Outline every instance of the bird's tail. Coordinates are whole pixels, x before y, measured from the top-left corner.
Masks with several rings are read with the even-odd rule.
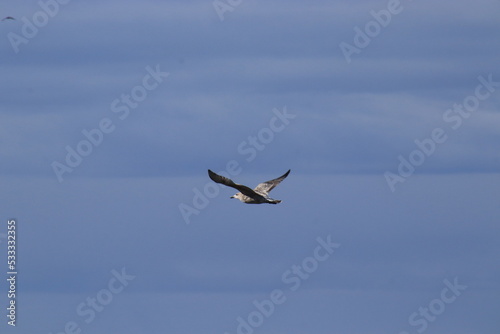
[[[273,200],[268,203],[272,204],[277,204],[283,202],[280,200]]]

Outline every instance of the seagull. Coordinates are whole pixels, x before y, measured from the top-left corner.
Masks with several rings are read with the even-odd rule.
[[[8,16],[4,18],[0,21],[11,20],[15,20],[15,18],[10,16]]]
[[[281,203],[281,200],[272,199],[267,194],[278,185],[282,181],[287,177],[290,172],[290,169],[283,175],[275,179],[261,183],[253,190],[246,186],[234,183],[231,179],[225,177],[208,170],[209,177],[215,182],[234,188],[240,191],[236,194],[230,197],[238,199],[242,202],[248,204],[260,204],[264,203],[273,204]]]

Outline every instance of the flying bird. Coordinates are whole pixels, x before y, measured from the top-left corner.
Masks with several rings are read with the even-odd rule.
[[[15,20],[15,18],[10,16],[8,16],[4,18],[0,21],[11,20]]]
[[[234,183],[231,179],[225,177],[208,170],[209,177],[215,182],[237,189],[239,192],[230,197],[238,199],[242,202],[248,204],[260,204],[264,203],[273,204],[281,203],[281,200],[272,199],[268,195],[268,193],[283,181],[287,177],[290,172],[290,169],[283,175],[275,179],[261,183],[255,187],[252,191],[252,189],[246,186]]]

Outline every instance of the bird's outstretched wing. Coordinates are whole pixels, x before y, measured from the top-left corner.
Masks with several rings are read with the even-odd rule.
[[[282,181],[287,177],[291,170],[288,170],[285,174],[275,179],[264,182],[259,184],[254,190],[259,193],[262,193],[267,194],[273,189]]]
[[[210,170],[208,170],[209,177],[215,182],[218,183],[234,188],[241,192],[241,193],[245,195],[253,198],[260,195],[250,188],[246,186],[234,183],[231,179],[225,177],[217,174]]]

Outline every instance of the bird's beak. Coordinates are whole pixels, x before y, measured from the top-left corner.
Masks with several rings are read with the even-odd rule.
[[[233,199],[231,198],[235,198],[235,196],[231,196],[230,198]]]

